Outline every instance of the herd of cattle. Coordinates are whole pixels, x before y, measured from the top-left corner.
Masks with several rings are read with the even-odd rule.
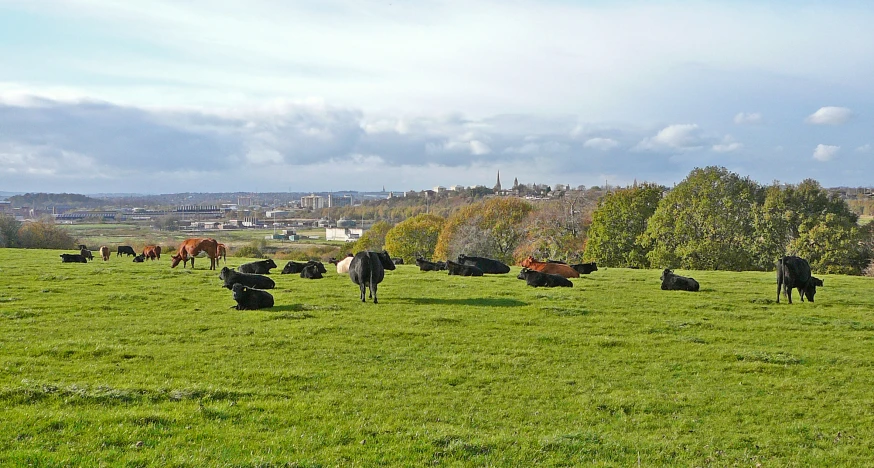
[[[225,267],[221,269],[219,276],[225,288],[232,290],[237,310],[253,310],[272,307],[275,299],[266,290],[275,288],[275,282],[267,276],[272,268],[279,268],[271,258],[241,265],[236,269]],[[350,278],[359,288],[361,301],[366,302],[365,292],[369,289],[369,298],[378,303],[377,292],[378,284],[384,280],[386,270],[395,270],[395,265],[404,263],[401,258],[391,258],[387,252],[363,251],[354,255],[350,253],[343,259],[330,258],[329,263],[335,264],[338,274],[349,274]],[[532,287],[574,287],[569,278],[578,278],[582,274],[589,274],[598,270],[596,263],[570,264],[555,260],[539,261],[530,256],[521,262],[522,270],[516,277]],[[791,305],[793,288],[798,290],[802,301],[814,302],[817,286],[823,286],[823,280],[812,276],[809,263],[800,257],[784,256],[777,261],[777,303],[780,302],[781,287]],[[415,259],[420,271],[447,271],[448,275],[469,276],[483,276],[487,274],[508,274],[511,267],[500,261],[484,257],[458,255],[457,262],[449,260],[433,262],[420,257]],[[213,238],[189,238],[179,246],[176,255],[172,255],[171,269],[182,262],[185,269],[189,260],[193,269],[195,257],[203,253],[210,258],[210,270],[216,269],[220,258],[226,259],[226,247]],[[305,279],[321,279],[327,271],[322,262],[312,260],[305,262],[288,261],[280,274],[298,274]],[[674,274],[671,269],[664,269],[661,275],[661,289],[697,292],[701,287],[695,279]],[[139,255],[131,246],[117,246],[116,256],[127,255],[134,257],[134,263],[160,259],[161,246],[147,245]],[[62,262],[83,263],[94,259],[91,251],[81,244],[79,254],[60,254]],[[111,250],[105,245],[98,249],[103,260],[108,262]]]

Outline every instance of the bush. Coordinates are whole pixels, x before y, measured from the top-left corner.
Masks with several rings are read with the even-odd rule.
[[[29,222],[22,225],[18,231],[18,247],[33,249],[72,249],[76,247],[77,241],[64,230],[54,224],[52,220],[45,219],[39,221]]]
[[[0,247],[18,247],[18,232],[21,226],[20,222],[10,215],[2,214],[4,215],[0,215]]]

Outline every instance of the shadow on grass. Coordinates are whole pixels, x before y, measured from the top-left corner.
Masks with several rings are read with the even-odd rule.
[[[519,307],[528,305],[528,303],[514,299],[504,298],[468,298],[452,299],[430,298],[398,298],[398,302],[405,302],[420,305],[463,305],[472,306],[495,307]]]

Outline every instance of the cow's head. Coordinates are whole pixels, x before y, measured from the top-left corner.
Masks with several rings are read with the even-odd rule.
[[[264,261],[264,263],[265,265],[270,268],[277,268],[277,266],[274,261],[273,259],[268,259]]]
[[[382,252],[377,254],[384,269],[387,270],[395,270],[396,267],[389,254],[386,250]]]
[[[809,280],[807,285],[804,290],[804,294],[809,302],[814,302],[814,297],[816,293],[816,286],[824,286],[823,280],[811,276],[810,280]]]
[[[526,280],[528,275],[532,271],[527,268],[523,268],[517,276],[517,279],[524,280]]]
[[[535,260],[532,256],[528,256],[521,262],[521,266],[528,268]]]
[[[183,260],[181,255],[171,255],[172,262],[171,263],[171,268],[174,268]]]
[[[674,275],[673,271],[670,269],[665,268],[663,271],[660,278],[663,282],[667,276],[668,277],[669,277]]]

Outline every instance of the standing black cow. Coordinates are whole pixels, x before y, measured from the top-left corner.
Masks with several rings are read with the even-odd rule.
[[[366,288],[370,287],[370,295],[373,299],[374,304],[378,303],[377,292],[377,286],[384,278],[384,270],[395,270],[395,266],[386,250],[382,252],[364,251],[356,254],[351,263],[349,269],[350,278],[355,284],[359,285],[360,291],[360,298],[362,302],[366,302],[365,295]]]
[[[317,266],[314,264],[307,264],[303,269],[300,274],[300,278],[315,279],[319,279],[323,278],[323,277]]]
[[[253,310],[274,307],[274,297],[268,292],[250,288],[239,283],[232,285],[233,297],[237,304],[234,308],[238,310]]]
[[[446,261],[446,268],[448,272],[448,275],[469,276],[483,276],[484,272],[479,268],[475,266],[457,263],[450,261]]]
[[[792,304],[792,288],[797,288],[801,297],[803,303],[806,295],[809,302],[814,302],[814,297],[816,293],[816,286],[823,286],[823,280],[812,276],[809,264],[806,260],[796,256],[785,256],[777,261],[777,304],[780,300],[781,287],[783,288],[790,304]]]
[[[138,255],[137,254],[131,246],[118,246],[117,249],[117,257],[123,254],[124,254],[136,257]]]
[[[60,254],[61,260],[62,258],[62,263],[87,263],[87,258],[79,254]]]
[[[699,290],[699,283],[692,278],[674,274],[672,270],[668,269],[664,269],[661,278],[662,282],[661,287],[662,290],[681,290],[695,292]]]
[[[234,284],[241,284],[250,287],[260,289],[271,289],[275,288],[275,282],[270,278],[265,275],[241,273],[235,271],[227,267],[223,267],[218,277],[223,281],[223,286],[228,289],[232,289]]]
[[[573,287],[573,283],[568,279],[560,275],[543,273],[525,268],[524,267],[516,278],[525,280],[528,286],[537,287]]]
[[[91,251],[87,249],[81,249],[80,251],[80,255],[81,255],[89,260],[93,260],[93,255]]]
[[[493,259],[482,257],[459,255],[458,258],[458,263],[464,265],[474,266],[481,270],[483,273],[490,274],[504,274],[510,272],[510,267],[502,262]]]
[[[277,268],[277,266],[272,259],[268,259],[264,260],[258,261],[244,264],[238,267],[238,271],[242,273],[257,274],[269,274],[271,268]]]
[[[598,270],[597,266],[595,262],[589,263],[584,263],[568,265],[576,271],[581,274],[589,274],[593,272]]]

